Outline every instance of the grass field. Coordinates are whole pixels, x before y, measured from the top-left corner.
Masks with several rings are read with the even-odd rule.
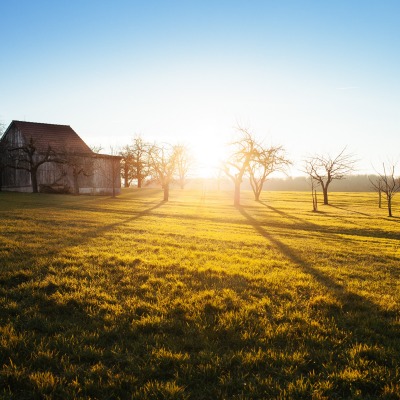
[[[330,193],[330,206],[319,205],[319,213],[313,213],[310,193],[264,193],[260,203],[253,201],[249,193],[243,193],[243,207],[233,208],[230,193],[172,191],[169,203],[162,203],[162,191],[150,189],[135,190],[127,189],[119,198],[0,193],[0,399],[391,399],[400,399],[400,218],[387,218],[387,210],[378,208],[376,193]],[[394,198],[393,213],[400,216],[400,205]]]

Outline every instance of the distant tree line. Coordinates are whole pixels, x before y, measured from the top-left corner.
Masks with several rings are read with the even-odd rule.
[[[318,203],[317,190],[321,189],[324,205],[329,205],[329,191],[366,191],[377,190],[379,197],[380,208],[382,196],[386,198],[389,216],[392,216],[392,200],[396,192],[400,190],[400,178],[395,175],[395,165],[383,166],[383,170],[372,176],[354,174],[357,161],[353,154],[348,153],[345,148],[333,157],[327,154],[309,156],[303,160],[303,170],[305,177],[288,177],[281,179],[271,178],[271,174],[278,172],[286,173],[287,169],[292,163],[287,156],[284,147],[280,145],[265,145],[263,141],[257,138],[247,129],[239,126],[237,139],[228,144],[230,152],[227,159],[222,163],[215,179],[219,190],[225,183],[223,175],[234,185],[234,195],[233,202],[234,206],[240,206],[240,193],[242,186],[253,191],[255,200],[259,201],[265,187],[269,190],[311,190],[312,196],[313,211],[318,211]],[[121,173],[125,188],[135,183],[139,189],[144,185],[157,183],[163,188],[165,202],[169,197],[169,189],[172,183],[178,183],[182,190],[186,185],[194,162],[187,147],[182,145],[160,144],[147,142],[137,135],[130,144],[123,147],[119,153],[122,158]]]
[[[123,146],[119,154],[122,158],[121,173],[125,188],[135,184],[139,189],[144,184],[158,183],[164,189],[164,200],[167,201],[169,197],[169,188],[172,183],[178,183],[181,189],[184,189],[194,163],[188,148],[184,145],[159,144],[146,142],[140,137],[136,136],[130,145]],[[230,143],[231,152],[228,159],[221,165],[220,169],[233,183],[235,188],[234,195],[234,202],[235,206],[240,206],[240,188],[244,178],[248,178],[256,200],[258,201],[267,178],[274,172],[283,171],[291,164],[282,146],[267,146],[257,139],[247,130],[243,128],[238,128],[240,135],[237,141]]]
[[[333,181],[329,188],[331,192],[372,192],[376,191],[370,180],[378,177],[378,175],[356,174],[349,174],[345,180]],[[264,191],[310,191],[311,186],[309,177],[304,175],[300,176],[270,177],[266,182],[263,188]],[[230,180],[225,179],[219,184],[223,189],[227,189],[231,184]],[[243,190],[251,190],[251,186],[249,181],[243,181]]]
[[[382,207],[382,197],[386,200],[389,216],[392,216],[392,206],[393,198],[400,189],[400,179],[395,170],[395,163],[382,164],[382,169],[371,176],[354,174],[356,162],[354,155],[347,153],[345,148],[333,157],[327,154],[310,156],[304,159],[302,170],[307,177],[270,178],[274,172],[286,172],[291,163],[282,145],[265,145],[263,141],[257,138],[247,129],[238,126],[237,139],[228,144],[229,148],[228,158],[221,164],[216,179],[218,189],[225,183],[223,175],[234,185],[233,205],[240,206],[240,193],[242,186],[253,191],[255,200],[259,201],[264,188],[271,190],[311,190],[313,211],[318,211],[317,189],[322,191],[324,206],[329,204],[329,191],[377,191],[379,200],[379,207]],[[168,201],[170,187],[174,182],[183,190],[189,181],[190,174],[195,163],[187,146],[182,144],[154,143],[147,142],[141,136],[135,136],[130,144],[125,145],[117,152],[121,159],[120,168],[115,168],[112,179],[120,174],[124,187],[136,186],[141,189],[144,185],[157,184],[163,189],[164,201]],[[7,155],[0,158],[0,170],[9,167],[24,169],[30,173],[33,191],[38,191],[36,175],[38,168],[46,162],[53,162],[67,164],[72,168],[74,180],[74,192],[79,193],[78,176],[92,174],[93,163],[83,162],[79,156],[67,151],[63,154],[55,154],[50,146],[45,154],[37,158],[35,143],[30,142],[22,147],[1,149],[1,153]],[[0,134],[4,129],[4,125],[0,123]]]

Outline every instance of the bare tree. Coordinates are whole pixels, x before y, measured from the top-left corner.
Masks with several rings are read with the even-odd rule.
[[[312,200],[313,208],[313,212],[317,212],[318,210],[318,203],[317,192],[317,188],[319,184],[320,183],[311,177],[310,178],[311,188]]]
[[[137,187],[141,188],[146,178],[150,175],[149,162],[149,156],[150,152],[151,144],[145,141],[139,136],[135,136],[131,148],[132,153],[133,157],[133,179],[137,179]]]
[[[175,149],[175,147],[168,144],[160,145],[155,144],[150,147],[148,152],[150,169],[153,180],[154,180],[160,184],[164,192],[164,201],[169,201],[169,194],[170,184],[172,183],[177,163],[177,155]]]
[[[104,148],[100,145],[92,145],[94,146],[90,146],[90,150],[91,149],[93,153],[100,154],[100,153],[103,149]]]
[[[385,163],[383,163],[383,172],[378,174],[378,178],[375,182],[371,182],[375,189],[379,190],[385,194],[387,202],[388,212],[388,216],[392,218],[392,200],[394,196],[400,189],[400,178],[395,176],[395,165],[391,164],[387,169]]]
[[[124,186],[125,188],[129,187],[131,183],[134,178],[134,157],[133,152],[131,146],[127,145],[123,147],[119,153],[121,157],[121,172],[124,182]]]
[[[178,177],[178,181],[181,189],[184,189],[186,182],[187,177],[192,164],[192,158],[190,157],[189,150],[186,145],[181,144],[175,145],[176,161],[176,170]]]
[[[150,145],[139,136],[135,136],[133,140],[133,144],[124,146],[119,153],[121,157],[121,171],[124,182],[124,187],[129,187],[132,181],[136,178],[138,188],[142,187],[143,182],[149,174],[148,161],[148,153]]]
[[[291,163],[287,158],[284,150],[282,146],[272,146],[268,148],[264,148],[261,144],[255,145],[255,150],[252,158],[250,159],[248,169],[250,182],[256,201],[259,201],[260,196],[263,189],[263,186],[266,180],[271,173],[278,171],[284,172]]]
[[[79,185],[79,177],[84,176],[88,177],[94,174],[94,158],[90,155],[85,155],[77,153],[73,151],[67,151],[61,155],[64,164],[69,167],[72,174],[73,180],[73,195],[79,195],[80,190]]]
[[[382,179],[378,176],[379,177],[368,177],[369,180],[372,186],[378,193],[378,207],[381,208],[382,208],[382,199],[383,183]]]
[[[39,167],[45,163],[52,162],[62,163],[63,161],[53,150],[49,144],[45,152],[38,152],[34,139],[30,138],[28,142],[20,146],[12,147],[8,147],[8,151],[10,154],[10,162],[9,166],[16,169],[20,169],[28,171],[30,175],[32,188],[32,193],[38,193],[38,189],[37,172]]]
[[[132,181],[135,179],[137,180],[137,187],[141,188],[145,179],[149,176],[149,159],[148,159],[150,144],[146,142],[139,136],[134,136],[132,145],[127,145],[120,150],[121,162],[121,170],[124,181],[124,186],[129,187]]]
[[[318,155],[310,157],[305,160],[305,171],[311,179],[319,183],[322,189],[324,202],[325,206],[329,204],[328,199],[328,190],[330,183],[334,180],[340,180],[345,178],[347,174],[354,170],[354,166],[356,162],[353,155],[344,153],[346,149],[345,147],[337,156],[333,158],[329,155],[325,156],[320,156]]]
[[[239,127],[240,136],[238,140],[230,144],[232,151],[228,160],[224,164],[224,171],[234,184],[234,206],[240,206],[240,190],[243,177],[248,169],[250,161],[253,158],[257,144],[255,140],[248,130],[243,128]]]

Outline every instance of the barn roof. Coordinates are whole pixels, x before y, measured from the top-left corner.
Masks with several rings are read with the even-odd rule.
[[[7,129],[4,136],[14,126],[23,136],[28,143],[32,138],[38,151],[47,151],[49,144],[54,152],[62,152],[67,151],[82,154],[93,154],[93,152],[72,128],[68,125],[62,125],[31,122],[13,120]]]

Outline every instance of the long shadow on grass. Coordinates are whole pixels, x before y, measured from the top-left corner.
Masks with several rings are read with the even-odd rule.
[[[100,236],[106,233],[111,231],[116,228],[133,221],[138,219],[149,215],[155,210],[162,206],[166,202],[161,201],[150,207],[138,212],[134,215],[129,218],[123,219],[109,224],[97,226],[95,228],[89,229],[85,231],[77,237],[71,239],[66,243],[64,247],[68,248],[80,245],[90,240]],[[47,256],[55,254],[59,254],[60,249],[54,249],[52,253],[48,251]]]
[[[138,212],[133,216],[124,220],[115,222],[101,227],[94,230],[93,231],[94,236],[96,236],[101,233],[114,229],[114,228],[123,224],[128,223],[135,220],[145,216],[147,216],[151,214],[151,212],[157,209],[166,203],[163,201],[159,201],[161,202],[158,202],[154,205],[153,206]]]
[[[269,205],[261,201],[260,203],[262,204],[279,215],[292,221],[296,221],[300,224],[292,224],[291,226],[296,229],[301,229],[307,231],[317,232],[323,234],[328,234],[337,233],[327,227],[312,223],[296,216],[285,212]],[[354,236],[369,237],[373,237],[387,239],[393,239],[400,240],[400,234],[396,232],[379,231],[377,226],[372,229],[366,229],[368,228],[360,229],[348,228],[342,227],[339,233]],[[329,218],[339,219],[354,224],[354,221],[350,221],[336,214],[330,214],[322,211],[318,211],[318,214],[322,214]],[[274,222],[272,226],[277,227],[281,226],[281,224]],[[345,208],[337,207],[333,207],[336,208],[346,210]],[[397,221],[393,222],[400,222],[400,217]],[[370,216],[367,213],[362,215]],[[387,217],[391,222],[391,218]],[[262,226],[259,222],[260,227]],[[355,212],[361,214],[361,213]]]
[[[271,206],[266,203],[262,201],[258,203],[262,204],[270,210],[285,218],[289,218],[288,219],[297,221],[304,225],[304,226],[308,228],[318,229],[322,228],[320,226],[311,222],[307,221],[292,214],[289,214],[283,211]]]
[[[382,342],[382,340],[391,340],[397,338],[400,332],[394,321],[395,315],[389,312],[385,312],[375,304],[364,297],[352,292],[318,269],[312,266],[304,260],[290,247],[266,231],[266,229],[242,207],[238,207],[239,212],[243,215],[252,226],[259,233],[277,248],[288,258],[304,271],[325,287],[329,291],[341,302],[342,308],[339,312],[333,312],[331,317],[334,317],[339,326],[352,332],[354,341],[363,340],[370,342]]]
[[[153,205],[143,210],[137,212],[133,215],[131,217],[104,225],[97,225],[79,233],[73,232],[73,237],[68,237],[62,236],[62,242],[57,244],[58,245],[53,244],[39,248],[30,249],[24,246],[22,240],[20,244],[14,246],[9,256],[5,256],[0,261],[4,264],[17,262],[22,264],[35,264],[35,260],[40,257],[50,257],[59,255],[63,248],[64,249],[80,245],[86,242],[125,224],[138,219],[150,215],[155,210],[165,204],[162,200],[155,204],[151,203],[149,205],[153,204]],[[0,283],[8,284],[2,279]],[[43,273],[47,274],[47,267]],[[3,247],[7,250],[7,245]],[[10,283],[12,285],[12,277]]]
[[[321,226],[315,224],[308,221],[306,221],[292,214],[290,214],[283,212],[283,211],[271,206],[264,202],[260,201],[261,205],[262,204],[269,209],[282,216],[291,220],[294,220],[302,223],[304,226],[312,228],[316,228],[316,230],[321,230]],[[328,212],[319,210],[318,209],[317,214],[324,214],[324,216],[332,218],[339,219],[346,222],[350,222],[345,218],[337,214],[332,214]],[[339,209],[341,209],[346,211],[353,212],[344,208],[332,206],[333,207]],[[356,212],[354,213],[362,214],[362,215],[370,217],[370,215]],[[331,207],[330,204],[329,207]]]
[[[338,210],[343,210],[347,212],[357,214],[368,217],[371,217],[371,215],[366,213],[361,212],[353,210],[349,210],[348,208],[336,206],[337,205],[330,205],[332,204],[328,205],[333,208],[340,209]]]

